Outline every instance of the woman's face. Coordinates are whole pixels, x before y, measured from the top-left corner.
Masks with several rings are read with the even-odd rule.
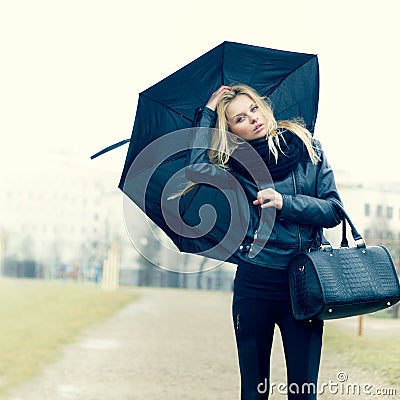
[[[263,137],[267,135],[267,128],[268,122],[265,116],[260,111],[255,102],[247,95],[238,95],[231,101],[226,110],[226,115],[230,131],[246,141]]]

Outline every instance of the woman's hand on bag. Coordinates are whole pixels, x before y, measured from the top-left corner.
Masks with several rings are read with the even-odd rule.
[[[216,108],[219,98],[227,91],[231,90],[231,87],[229,86],[222,85],[213,93],[206,105],[207,108],[209,108],[214,111],[216,110]]]
[[[282,195],[278,192],[271,188],[267,188],[262,190],[257,193],[257,199],[253,201],[254,206],[255,205],[261,205],[261,208],[274,207],[278,210],[281,210],[283,206],[283,200]]]

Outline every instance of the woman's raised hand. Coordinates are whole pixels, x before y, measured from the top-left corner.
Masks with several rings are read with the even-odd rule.
[[[227,91],[231,90],[231,87],[229,86],[222,85],[213,93],[206,105],[207,108],[209,108],[214,111],[216,110],[216,108],[219,98]]]

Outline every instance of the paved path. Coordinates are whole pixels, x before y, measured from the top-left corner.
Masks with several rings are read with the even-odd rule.
[[[15,390],[6,400],[192,400],[239,400],[239,379],[233,329],[230,318],[231,293],[166,289],[139,288],[141,299],[122,310],[107,320],[87,330],[81,340],[65,348],[62,359],[55,364],[47,367],[42,375]],[[384,383],[380,377],[372,376],[356,368],[343,369],[343,360],[329,350],[329,356],[323,355],[320,382],[337,381],[337,373],[345,370],[352,382],[366,382],[383,387]],[[285,370],[279,334],[275,341],[272,359],[273,373],[271,381],[277,383],[285,383]],[[400,387],[397,396],[347,396],[340,393],[330,394],[327,389],[319,398],[327,400],[352,399],[400,399]],[[281,400],[287,398],[276,388],[271,400]]]

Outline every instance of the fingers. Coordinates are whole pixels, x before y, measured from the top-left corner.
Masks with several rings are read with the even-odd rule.
[[[222,85],[214,92],[213,92],[212,96],[217,96],[222,94],[226,91],[232,90],[231,89],[231,87],[226,85]]]
[[[221,93],[221,94],[225,92],[226,91],[227,91],[231,90],[231,86],[229,86],[223,85],[219,87],[216,92],[213,93]]]
[[[274,197],[274,193],[276,192],[272,189],[270,188],[259,191],[257,194],[257,199],[253,201],[253,204],[260,205],[262,205],[264,202],[272,200]]]
[[[271,197],[272,194],[270,193],[265,190],[261,191],[260,190],[257,194],[257,199],[253,201],[253,204],[260,205],[261,205],[265,202],[263,201],[269,201]]]
[[[219,98],[227,91],[231,90],[231,88],[230,86],[222,85],[212,94],[206,106],[207,107],[215,111]]]
[[[254,206],[255,205],[260,205],[262,209],[263,208],[274,207],[279,210],[283,207],[283,202],[282,195],[271,188],[270,188],[259,191],[257,194],[257,199],[253,201]]]

